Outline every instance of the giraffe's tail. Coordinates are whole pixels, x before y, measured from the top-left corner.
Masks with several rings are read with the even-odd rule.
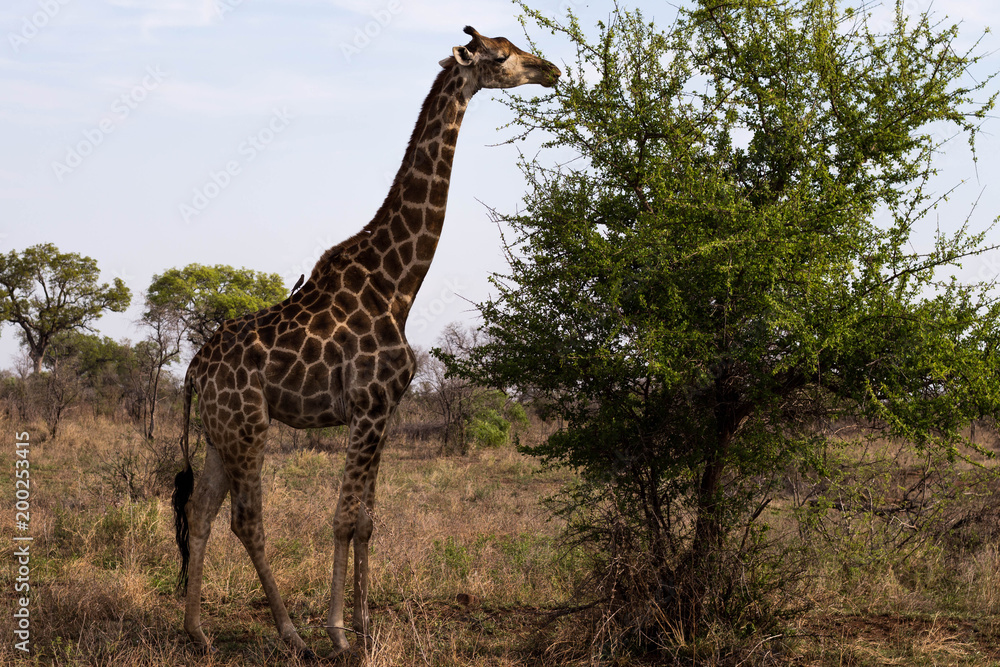
[[[184,424],[180,443],[185,467],[175,477],[172,501],[175,517],[175,537],[181,557],[181,568],[178,583],[178,587],[183,589],[186,594],[188,575],[188,566],[190,554],[189,547],[189,527],[186,506],[192,494],[194,486],[194,477],[189,454],[189,430],[193,385],[192,377],[189,375],[185,377],[184,390]]]

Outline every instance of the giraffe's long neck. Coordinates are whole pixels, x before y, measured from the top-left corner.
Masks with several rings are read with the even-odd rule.
[[[332,261],[341,253],[364,265],[370,277],[392,292],[394,316],[403,321],[432,261],[443,226],[452,167],[460,126],[470,98],[476,91],[456,65],[451,65],[440,72],[424,102],[401,165],[382,205],[374,217],[359,234],[326,252]],[[324,264],[325,256],[317,265],[317,271]]]

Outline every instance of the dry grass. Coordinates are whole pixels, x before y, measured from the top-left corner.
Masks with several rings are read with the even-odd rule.
[[[31,645],[35,660],[43,664],[147,665],[295,663],[277,637],[256,576],[243,548],[228,528],[228,500],[220,512],[208,547],[203,607],[205,627],[219,651],[207,657],[195,654],[181,628],[182,604],[174,589],[178,564],[169,499],[169,480],[139,469],[153,456],[125,426],[88,417],[66,424],[57,440],[44,441],[42,425],[16,426],[31,433]],[[556,552],[557,525],[549,521],[538,501],[564,481],[552,473],[538,474],[536,463],[509,448],[479,451],[466,458],[437,458],[435,442],[399,442],[388,445],[380,473],[376,531],[372,544],[373,648],[366,661],[370,665],[507,665],[536,664],[530,656],[533,631],[551,607],[570,599],[576,567]],[[343,451],[291,450],[278,444],[289,435],[277,429],[263,476],[269,558],[288,609],[308,644],[322,655],[331,649],[324,630],[332,562],[332,519],[344,463]],[[13,506],[13,446],[0,455],[0,476],[5,506]],[[5,598],[13,603],[13,566],[3,568]],[[0,645],[0,662],[6,663],[17,654],[9,640]],[[13,637],[12,617],[6,613],[0,621],[0,634]],[[140,500],[123,481],[132,471],[138,480]],[[5,521],[0,534],[10,545],[13,526]],[[460,592],[475,600],[469,607],[455,601]],[[122,470],[121,460],[131,456],[133,471]],[[543,437],[537,428],[521,437]]]
[[[181,629],[183,604],[174,589],[178,565],[169,500],[170,478],[154,462],[176,443],[176,433],[162,433],[163,450],[147,449],[129,427],[106,420],[80,417],[65,424],[57,440],[44,441],[42,425],[0,422],[6,434],[27,430],[31,435],[31,658],[40,665],[202,665],[297,664],[276,634],[255,573],[244,550],[228,528],[228,503],[222,507],[209,544],[203,605],[204,624],[218,651],[208,656],[195,652]],[[611,658],[583,641],[585,617],[552,614],[569,603],[586,569],[578,554],[558,549],[559,524],[551,521],[539,502],[567,480],[567,473],[539,472],[535,462],[510,448],[479,450],[466,457],[438,457],[439,442],[412,441],[399,435],[387,447],[380,474],[376,532],[371,549],[373,645],[367,656],[345,655],[337,664],[398,665],[640,665],[644,660]],[[736,653],[708,639],[694,647],[678,642],[676,664],[721,665],[1000,665],[1000,547],[991,539],[959,553],[934,542],[903,561],[869,568],[845,568],[843,556],[817,543],[807,594],[815,609],[772,634],[749,637]],[[269,558],[290,613],[307,644],[323,656],[332,650],[322,626],[328,605],[332,548],[331,525],[344,459],[340,432],[306,438],[276,427],[264,472],[265,512]],[[13,446],[0,450],[0,499],[13,506]],[[13,620],[9,612],[0,617],[0,664],[20,657],[13,647]],[[9,558],[2,572],[4,599],[14,606],[15,562]],[[9,520],[0,526],[0,537],[10,545],[15,533]],[[521,440],[544,438],[545,428],[536,424]]]

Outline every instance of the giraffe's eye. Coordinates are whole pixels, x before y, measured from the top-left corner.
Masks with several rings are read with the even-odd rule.
[[[509,56],[507,55],[502,55],[494,58],[494,62],[498,64],[503,64],[507,60]]]

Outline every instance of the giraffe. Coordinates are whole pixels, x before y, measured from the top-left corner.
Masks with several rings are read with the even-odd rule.
[[[358,233],[323,253],[307,279],[279,304],[224,323],[192,359],[184,380],[185,425],[180,443],[186,467],[176,476],[173,501],[177,542],[181,555],[181,581],[186,587],[184,628],[197,646],[208,649],[211,645],[201,627],[200,608],[204,553],[213,520],[227,494],[231,495],[231,529],[244,545],[258,574],[280,636],[297,654],[313,656],[295,629],[284,606],[265,555],[260,472],[271,418],[300,429],[347,424],[350,432],[343,479],[333,520],[334,538],[333,571],[327,629],[337,654],[349,647],[343,618],[348,548],[354,542],[354,632],[368,638],[368,552],[377,477],[386,426],[415,371],[415,357],[403,333],[408,313],[432,260],[442,230],[451,171],[460,125],[471,97],[481,88],[509,88],[533,82],[551,88],[562,73],[554,64],[521,50],[503,37],[489,38],[466,26],[471,42],[451,49],[424,102],[399,169],[385,199],[372,220]],[[189,426],[192,397],[197,392],[207,443],[204,470],[195,486],[189,451]]]

